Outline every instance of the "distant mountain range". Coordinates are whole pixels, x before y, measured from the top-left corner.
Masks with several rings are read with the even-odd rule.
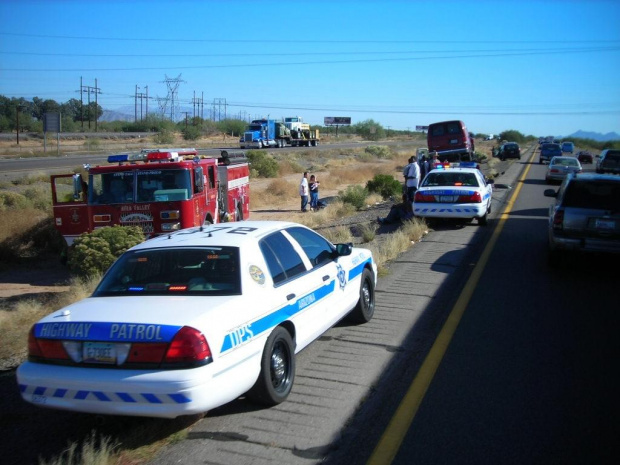
[[[579,130],[569,135],[560,137],[562,139],[578,138],[585,139],[589,139],[601,142],[604,142],[614,140],[620,140],[620,134],[615,132],[611,132],[604,134],[588,131]]]

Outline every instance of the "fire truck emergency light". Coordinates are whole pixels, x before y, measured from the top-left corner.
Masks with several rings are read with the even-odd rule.
[[[107,158],[108,163],[118,163],[127,162],[129,158],[129,154],[119,154],[115,155],[111,155]]]

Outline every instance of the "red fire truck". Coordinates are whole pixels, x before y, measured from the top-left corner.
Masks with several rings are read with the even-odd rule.
[[[116,225],[141,227],[147,237],[158,235],[198,225],[243,220],[249,218],[249,165],[243,152],[222,151],[219,157],[209,157],[201,154],[195,149],[145,149],[138,153],[114,155],[108,157],[108,166],[85,166],[88,173],[87,181],[79,174],[51,175],[53,210],[56,227],[66,240],[69,247],[80,234],[102,227]]]

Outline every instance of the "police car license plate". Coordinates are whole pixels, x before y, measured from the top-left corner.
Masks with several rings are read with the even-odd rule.
[[[116,351],[114,343],[92,342],[83,342],[83,362],[88,363],[93,363],[112,364],[116,363]]]
[[[452,203],[456,201],[458,197],[459,196],[453,196],[441,195],[443,196],[439,196],[439,202],[442,203]]]

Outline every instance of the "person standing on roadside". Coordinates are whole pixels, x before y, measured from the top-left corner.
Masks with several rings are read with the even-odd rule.
[[[418,161],[420,169],[420,178],[418,184],[423,180],[430,169],[430,164],[428,158],[423,155],[422,155]]]
[[[318,180],[315,175],[311,175],[309,183],[310,197],[310,206],[312,211],[318,211],[319,186],[320,184]]]
[[[308,200],[309,189],[308,180],[308,172],[304,172],[300,184],[299,188],[299,192],[301,199],[301,212],[307,212]]]
[[[411,156],[409,160],[409,164],[403,169],[403,175],[405,178],[406,193],[409,201],[412,202],[415,194],[417,190],[419,184],[420,174],[420,168],[418,164],[415,156]]]

